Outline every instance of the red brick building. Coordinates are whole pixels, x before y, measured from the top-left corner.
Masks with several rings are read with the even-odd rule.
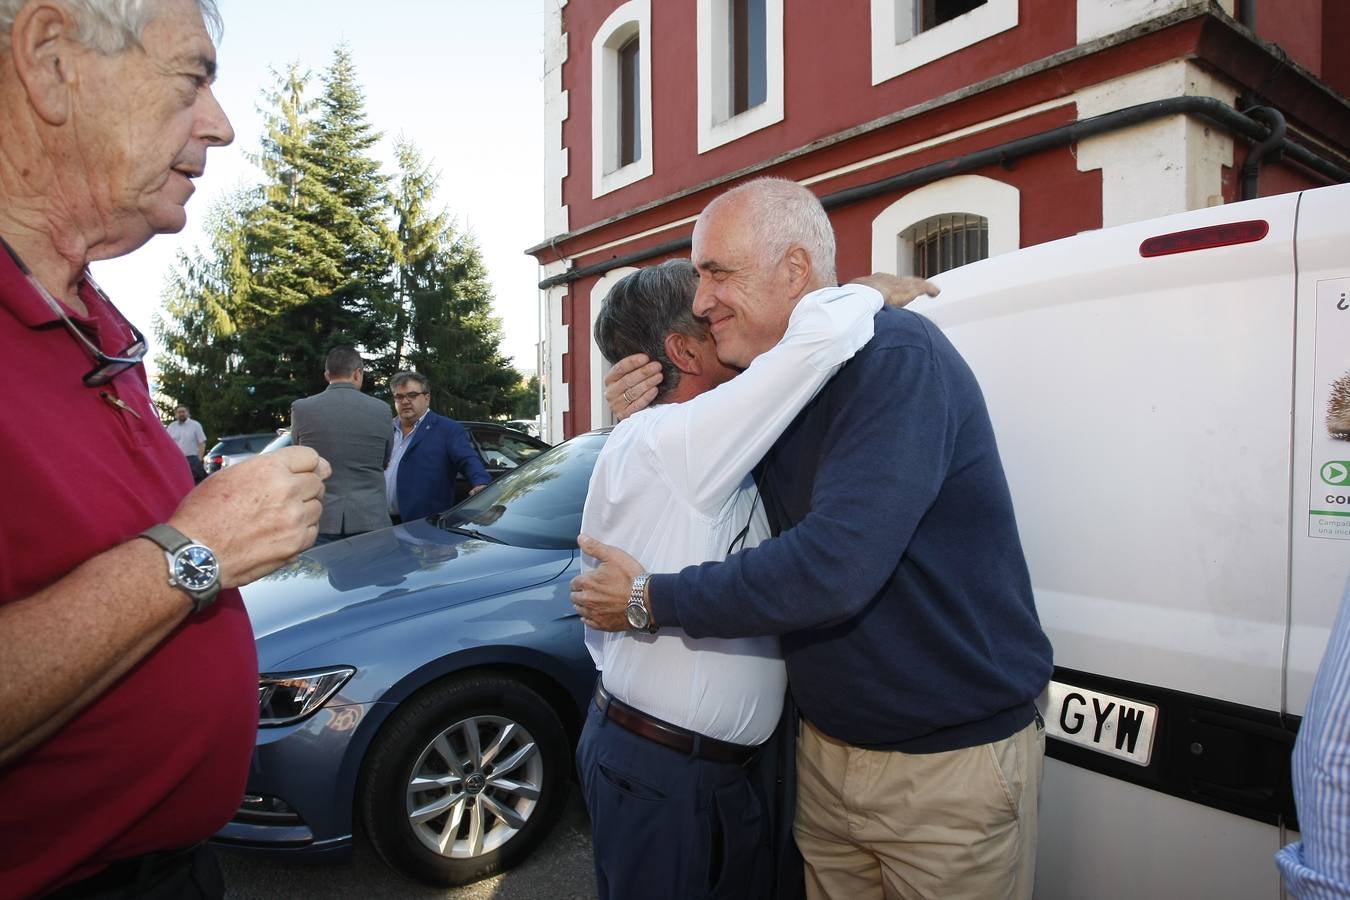
[[[738,181],[767,173],[794,179],[820,194],[836,225],[840,279],[878,270],[931,274],[968,261],[1092,229],[1194,208],[1350,179],[1350,53],[1336,42],[1350,36],[1350,3],[1339,0],[846,0],[832,4],[757,0],[556,0],[546,70],[549,192],[544,240],[529,250],[541,265],[545,434],[555,442],[606,422],[600,381],[605,367],[590,338],[594,312],[611,283],[632,268],[687,254],[693,221],[706,202]]]

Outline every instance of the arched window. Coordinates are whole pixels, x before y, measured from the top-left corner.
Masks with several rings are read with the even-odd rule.
[[[950,178],[915,190],[890,205],[874,219],[872,230],[872,270],[928,277],[969,262],[1017,249],[1020,245],[1020,193],[1015,187],[986,177],[966,175]]]
[[[783,0],[697,0],[698,118],[698,151],[702,153],[783,120]]]
[[[592,43],[592,197],[598,197],[652,174],[650,0],[630,0],[614,10],[597,32]]]

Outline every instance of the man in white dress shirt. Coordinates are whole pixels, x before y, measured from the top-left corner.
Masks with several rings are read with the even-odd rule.
[[[590,817],[600,898],[717,896],[745,898],[774,896],[773,803],[760,782],[759,759],[779,723],[787,682],[777,638],[691,639],[675,628],[645,633],[640,603],[631,608],[636,631],[587,633],[586,642],[602,676],[577,752]],[[750,547],[770,534],[751,471],[775,440],[841,364],[869,340],[882,299],[876,290],[858,285],[820,289],[802,297],[782,341],[741,374],[719,362],[707,325],[691,313],[698,274],[688,261],[675,260],[631,274],[617,283],[606,298],[595,325],[596,342],[609,361],[644,352],[662,365],[663,376],[654,405],[617,425],[597,460],[583,516],[582,532],[631,552],[650,571],[674,571],[685,565],[724,558],[742,543]]]

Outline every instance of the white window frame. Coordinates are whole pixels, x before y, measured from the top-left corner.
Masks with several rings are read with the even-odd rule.
[[[1020,191],[1014,186],[982,176],[964,175],[946,179],[915,190],[885,208],[872,222],[872,270],[902,275],[913,275],[913,245],[903,235],[912,226],[938,215],[965,213],[984,217],[988,223],[989,257],[1016,250],[1020,245]]]
[[[697,0],[697,30],[698,154],[703,153],[782,121],[784,117],[784,67],[783,0],[765,0],[766,98],[763,102],[735,116],[730,115],[729,88],[731,74],[729,68],[729,0]]]
[[[990,0],[974,10],[897,43],[897,23],[902,15],[912,14],[913,4],[919,0],[871,0],[872,85],[878,84],[1014,27],[1018,24],[1018,0]]]
[[[591,65],[592,134],[591,146],[592,168],[592,199],[601,196],[633,183],[652,174],[652,90],[650,0],[630,0],[614,10],[600,27],[592,41]],[[639,87],[641,151],[639,158],[626,166],[616,167],[618,158],[619,49],[635,34],[639,37],[640,83]]]
[[[595,323],[603,301],[619,280],[638,269],[633,267],[623,267],[606,272],[592,287],[590,293],[589,351],[590,355],[590,395],[591,430],[616,424],[604,396],[604,378],[608,371],[609,366],[595,341]]]

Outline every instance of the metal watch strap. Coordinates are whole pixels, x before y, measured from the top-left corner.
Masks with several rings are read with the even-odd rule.
[[[646,601],[646,584],[651,574],[643,572],[634,578],[631,585],[628,603],[628,607],[641,607],[647,621],[646,627],[639,629],[649,634],[655,634],[657,630],[657,625]]]
[[[186,547],[198,543],[170,525],[162,523],[151,526],[137,536],[146,539],[159,546],[164,551],[170,570],[169,585],[179,588],[191,598],[193,606],[193,613],[199,613],[213,603],[219,591],[219,583],[209,592],[199,592],[193,591],[178,583],[174,577],[173,567],[176,554]]]

